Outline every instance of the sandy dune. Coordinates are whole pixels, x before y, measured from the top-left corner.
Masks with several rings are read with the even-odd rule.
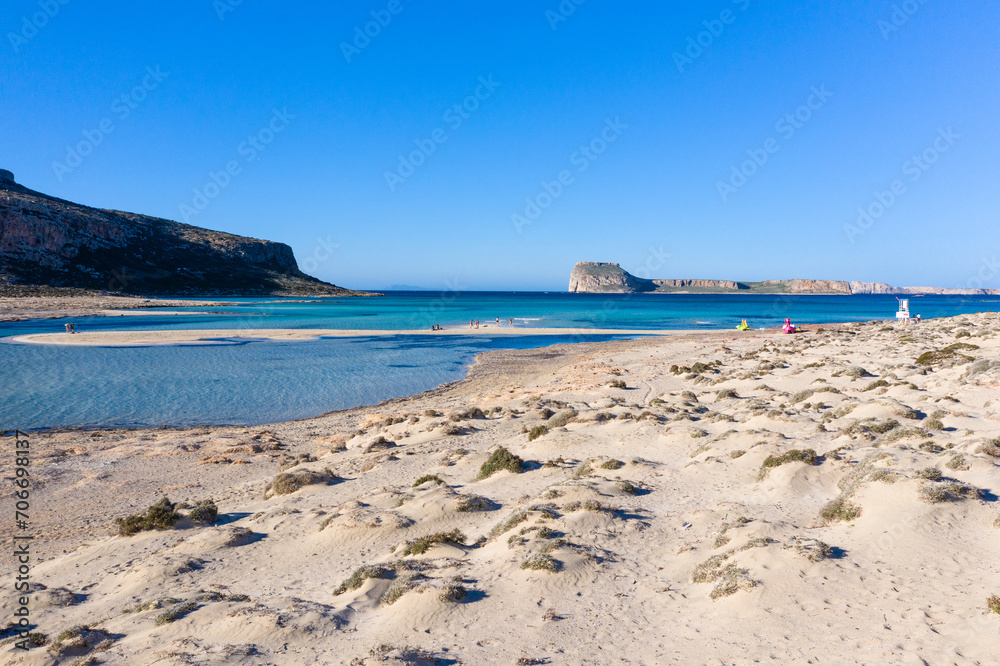
[[[264,427],[46,432],[32,435],[37,544],[33,575],[46,589],[36,595],[33,617],[48,643],[25,652],[0,646],[2,663],[213,664],[743,664],[996,664],[1000,650],[1000,616],[987,610],[987,596],[1000,593],[1000,391],[1000,314],[980,314],[909,325],[855,324],[796,337],[719,333],[485,353],[467,379],[425,394],[312,419]],[[215,526],[182,519],[171,529],[117,537],[113,518],[142,511],[166,494],[174,502],[213,499],[221,512]],[[480,480],[481,468],[502,449],[523,460]],[[2,558],[2,574],[10,581],[11,558]],[[5,594],[3,611],[9,618],[13,601]]]
[[[218,301],[167,299],[150,299],[140,297],[103,295],[105,296],[64,296],[0,297],[0,321],[18,321],[43,318],[50,319],[72,317],[107,316],[134,316],[176,314],[197,314],[192,312],[151,311],[144,308],[160,308],[173,307],[196,308],[231,305],[231,302]]]

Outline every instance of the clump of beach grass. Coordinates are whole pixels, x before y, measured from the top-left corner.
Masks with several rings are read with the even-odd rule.
[[[487,478],[500,471],[505,470],[515,473],[521,473],[523,468],[524,462],[521,458],[511,453],[505,447],[501,447],[492,453],[489,459],[482,465],[479,473],[477,479],[482,480]]]
[[[408,573],[394,580],[380,600],[380,603],[384,605],[392,605],[402,597],[407,592],[415,588],[420,580],[426,577],[419,573]]]
[[[984,443],[978,447],[977,452],[983,454],[993,457],[1000,458],[1000,438],[994,439]]]
[[[636,495],[638,492],[638,488],[629,481],[619,481],[615,484],[617,489],[621,492],[625,494],[632,495]]]
[[[389,570],[383,565],[378,564],[374,565],[366,565],[358,568],[344,581],[334,590],[333,594],[337,596],[360,588],[366,580],[373,579],[383,579],[387,577]]]
[[[987,607],[989,611],[1000,615],[1000,596],[996,595],[992,595],[987,598]]]
[[[969,465],[965,456],[960,453],[956,453],[949,461],[945,463],[946,467],[952,470],[961,471],[969,470]]]
[[[563,427],[577,418],[578,414],[574,409],[566,409],[558,412],[547,422],[547,428],[552,429]]]
[[[872,382],[865,387],[861,392],[866,392],[874,390],[880,388],[889,386],[889,383],[884,379],[880,378]]]
[[[79,651],[88,651],[94,648],[105,649],[111,646],[112,641],[108,632],[102,629],[93,629],[87,625],[76,625],[58,634],[50,650],[56,656],[62,655],[72,649]],[[85,663],[97,663],[96,660],[88,659]]]
[[[467,538],[459,529],[455,529],[449,532],[440,532],[424,536],[412,541],[408,542],[402,552],[402,556],[417,555],[426,553],[433,545],[441,544],[464,545]]]
[[[19,643],[24,642],[29,649],[46,645],[49,640],[48,635],[44,633],[36,631],[32,631],[20,636],[16,635],[0,641],[0,646],[15,641]]]
[[[373,453],[396,447],[395,442],[390,440],[380,434],[370,443],[364,447],[363,452],[366,453]]]
[[[195,523],[209,525],[214,523],[218,515],[218,509],[212,499],[198,501],[188,512],[187,517]]]
[[[861,508],[843,497],[839,497],[826,504],[820,511],[820,517],[827,522],[834,522],[841,521],[848,522],[853,520],[861,515]]]
[[[954,502],[969,499],[977,498],[981,494],[980,490],[969,485],[955,481],[949,481],[938,483],[926,483],[921,486],[918,491],[918,496],[922,501],[933,504],[937,503]]]
[[[532,428],[531,429],[528,434],[528,441],[530,442],[543,436],[548,433],[548,427],[544,425],[539,425]]]
[[[544,571],[552,573],[558,572],[561,567],[561,563],[547,554],[543,553],[535,553],[522,563],[520,568],[528,570]]]
[[[943,477],[942,473],[939,469],[932,467],[927,467],[918,471],[917,476],[922,479],[930,481],[940,481]]]
[[[758,581],[752,579],[747,569],[737,567],[734,563],[726,563],[734,551],[728,551],[711,557],[696,567],[692,577],[693,583],[718,583],[709,596],[714,600],[725,596],[729,596],[740,590],[748,590],[758,585]]]
[[[156,617],[155,622],[155,626],[161,626],[165,624],[171,623],[185,616],[197,608],[197,604],[191,600],[172,606]]]
[[[333,482],[338,477],[326,468],[322,473],[310,470],[301,470],[293,472],[283,472],[278,474],[265,487],[264,498],[267,499],[271,497],[292,494],[307,486]]]
[[[758,476],[758,480],[763,480],[768,474],[771,469],[788,463],[797,462],[801,462],[811,466],[817,463],[818,457],[814,449],[799,450],[795,448],[777,456],[773,455],[768,456],[762,463]]]
[[[499,523],[490,530],[488,537],[492,539],[512,529],[519,524],[529,519],[529,512],[524,510],[516,512],[504,520]]]
[[[142,531],[170,529],[182,516],[175,509],[175,504],[171,503],[165,495],[161,500],[147,508],[145,513],[128,516],[124,518],[117,518],[115,522],[120,536],[132,536]]]
[[[488,499],[478,495],[463,496],[459,501],[456,510],[460,512],[477,512],[488,511],[494,508],[494,504]]]
[[[464,420],[482,419],[486,419],[487,416],[480,407],[472,407],[449,415],[449,420],[456,422]]]
[[[834,376],[842,374],[852,378],[852,380],[873,376],[869,371],[862,367],[858,366],[850,366],[841,373],[835,373]]]
[[[467,589],[462,585],[462,581],[456,578],[446,584],[439,595],[440,600],[447,603],[457,603],[462,601],[467,596]]]
[[[790,400],[791,404],[796,404],[805,400],[809,398],[814,395],[815,391],[811,389],[805,389],[793,395]]]
[[[418,487],[426,483],[433,482],[440,485],[445,485],[445,483],[439,476],[431,474],[427,474],[418,478],[413,484],[414,488]]]
[[[824,542],[814,538],[793,536],[786,548],[792,548],[800,555],[813,562],[817,562],[828,558],[832,556],[833,550],[829,545]]]
[[[624,464],[622,461],[615,459],[610,459],[601,464],[601,468],[608,470],[617,470],[624,466]]]

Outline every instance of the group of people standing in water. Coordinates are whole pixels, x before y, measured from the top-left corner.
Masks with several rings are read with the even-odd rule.
[[[480,320],[470,320],[469,329],[476,329],[480,328]],[[433,331],[440,331],[444,330],[441,325],[433,325],[431,329]],[[497,328],[498,327],[502,326],[501,320],[498,316],[495,320]],[[512,318],[508,318],[508,327],[512,328],[514,327]],[[488,327],[488,325],[484,325],[484,327]]]
[[[470,328],[478,329],[480,326],[480,320],[470,320]],[[501,327],[501,321],[499,317],[495,318],[496,326]],[[513,326],[513,322],[512,318],[508,318],[508,326],[512,328]]]

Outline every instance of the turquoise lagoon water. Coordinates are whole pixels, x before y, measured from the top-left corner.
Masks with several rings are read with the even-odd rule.
[[[524,336],[405,336],[334,338],[290,342],[222,340],[204,344],[123,348],[26,345],[0,340],[0,430],[63,427],[259,424],[304,417],[416,393],[463,377],[476,354],[492,349],[528,348],[609,338],[600,329],[652,330],[731,329],[744,317],[753,327],[779,327],[786,316],[803,325],[893,318],[897,305],[894,296],[624,295],[510,293],[395,292],[379,298],[317,300],[306,304],[285,299],[239,299],[240,305],[206,309],[206,314],[77,318],[77,330],[124,329],[191,329],[308,328],[390,330],[427,329],[434,324],[465,329],[472,318],[487,324],[512,318]],[[911,298],[911,311],[927,318],[1000,309],[1000,298],[930,297]],[[63,331],[64,320],[0,323],[0,337],[31,333]],[[531,336],[531,327],[593,329],[587,336]]]

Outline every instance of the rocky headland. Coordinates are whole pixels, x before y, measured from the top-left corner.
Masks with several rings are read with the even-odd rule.
[[[59,289],[130,294],[213,295],[367,295],[318,280],[300,271],[291,248],[286,244],[229,234],[144,215],[89,207],[39,193],[16,183],[12,172],[0,169],[0,283],[5,293],[40,286]]]
[[[578,262],[572,271],[569,284],[570,293],[728,293],[732,292],[773,294],[826,295],[882,294],[901,295],[1000,295],[1000,289],[960,289],[929,287],[895,287],[879,282],[868,283],[833,280],[795,279],[768,280],[755,282],[747,281],[689,279],[649,279],[637,277],[627,272],[617,263],[591,262]]]

